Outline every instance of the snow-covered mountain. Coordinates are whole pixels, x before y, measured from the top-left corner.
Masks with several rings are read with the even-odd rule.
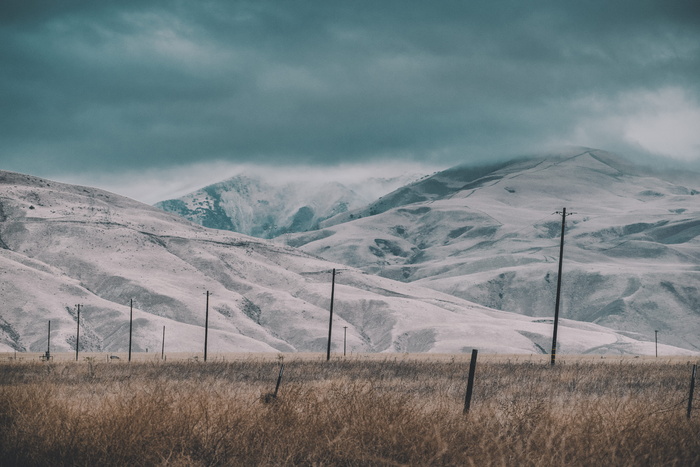
[[[257,174],[239,174],[227,180],[211,185],[179,198],[159,202],[155,206],[166,211],[174,213],[206,227],[233,231],[261,238],[272,238],[288,232],[302,232],[317,229],[320,222],[341,213],[362,207],[383,195],[418,178],[414,173],[390,178],[373,177],[353,183],[342,183],[331,181],[310,180],[274,182],[263,178]]]
[[[530,353],[549,351],[552,321],[492,310],[441,292],[372,275],[313,257],[293,248],[230,232],[208,229],[152,207],[101,190],[58,183],[16,173],[0,172],[0,350],[45,351],[47,322],[51,321],[53,351],[71,351],[76,341],[76,304],[82,304],[80,345],[84,350],[125,351],[128,345],[129,302],[134,299],[134,351],[160,348],[163,325],[166,329],[166,351],[202,352],[203,345],[206,291],[210,291],[209,351],[325,351],[332,268],[342,268],[336,282],[333,349],[342,349],[342,331],[346,325],[349,351],[462,352],[475,347],[489,352]],[[621,353],[654,354],[654,343],[635,340],[595,324],[563,320],[559,332],[561,353]],[[684,350],[662,345],[659,351],[677,354]]]
[[[557,275],[561,218],[556,212],[568,208],[562,299],[562,315],[653,338],[656,329],[661,341],[692,349],[700,349],[700,175],[685,173],[683,182],[636,167],[618,157],[598,150],[582,149],[574,153],[553,157],[525,159],[488,167],[455,167],[401,188],[363,208],[340,214],[321,223],[319,231],[282,236],[281,240],[306,252],[389,278],[425,286],[493,308],[539,317],[552,316]]]

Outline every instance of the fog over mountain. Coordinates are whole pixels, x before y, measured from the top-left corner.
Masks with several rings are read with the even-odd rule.
[[[0,350],[45,351],[47,344],[47,322],[51,320],[51,351],[69,351],[75,348],[76,304],[82,304],[80,349],[111,352],[128,350],[129,302],[134,300],[134,351],[160,349],[163,326],[167,327],[165,351],[201,352],[203,347],[206,291],[210,291],[209,352],[238,351],[326,351],[332,268],[340,269],[336,280],[333,352],[342,350],[342,330],[347,326],[348,352],[466,352],[475,347],[487,352],[516,353],[548,353],[552,329],[552,321],[493,310],[446,293],[369,274],[289,247],[231,232],[208,229],[152,207],[102,190],[63,184],[12,172],[0,172],[0,294],[3,304],[0,314]],[[640,341],[594,324],[563,320],[559,331],[560,353],[609,353],[654,354],[654,342]],[[668,354],[690,353],[681,349],[662,345],[659,350]]]

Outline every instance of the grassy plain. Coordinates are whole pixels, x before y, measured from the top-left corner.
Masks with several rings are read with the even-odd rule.
[[[0,465],[9,465],[398,465],[558,465],[700,465],[700,413],[685,417],[693,358],[586,357],[561,356],[553,369],[546,356],[479,355],[471,412],[462,414],[470,355],[399,354],[335,356],[328,362],[319,354],[210,355],[206,364],[190,355],[171,355],[165,363],[153,354],[134,354],[131,363],[108,359],[108,355],[80,355],[81,362],[73,362],[70,354],[58,354],[51,363],[39,362],[38,356],[23,354],[16,360],[9,354],[0,357]],[[266,403],[263,396],[274,390],[280,363],[286,364],[278,398]]]

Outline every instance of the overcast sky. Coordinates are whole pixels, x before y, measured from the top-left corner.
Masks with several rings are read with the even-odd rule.
[[[168,194],[223,179],[239,166],[253,164],[275,167],[337,166],[398,167],[403,163],[423,163],[429,168],[512,157],[570,144],[612,150],[634,159],[655,155],[700,168],[700,2],[696,0],[479,1],[371,0],[333,1],[135,0],[103,1],[3,0],[0,4],[0,169],[103,187],[152,203]]]

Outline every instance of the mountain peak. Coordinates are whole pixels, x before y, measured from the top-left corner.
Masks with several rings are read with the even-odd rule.
[[[234,231],[262,238],[272,238],[290,232],[301,232],[315,229],[326,219],[367,204],[380,194],[390,191],[400,184],[417,177],[413,175],[388,178],[374,177],[357,182],[345,184],[337,181],[322,179],[313,181],[267,180],[260,175],[244,173],[218,183],[213,184],[177,199],[159,202],[155,206],[166,211],[172,212],[206,227]]]

